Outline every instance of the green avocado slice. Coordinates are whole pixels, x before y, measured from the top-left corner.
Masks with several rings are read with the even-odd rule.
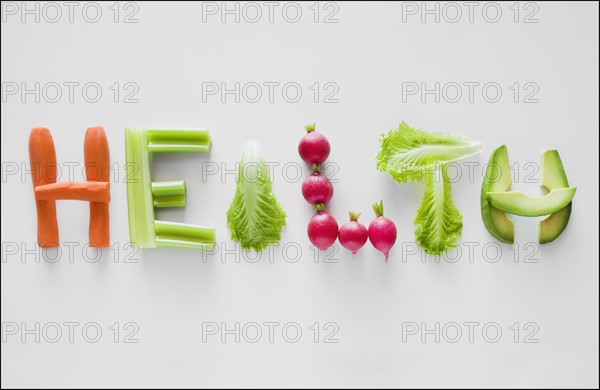
[[[555,150],[547,150],[542,155],[542,173],[541,185],[550,191],[557,188],[564,188],[569,186],[565,171],[559,153]],[[558,237],[563,232],[567,225],[571,214],[572,201],[567,206],[549,216],[545,219],[540,221],[539,226],[539,244],[549,243]]]
[[[527,195],[520,191],[502,192],[488,192],[488,198],[492,205],[501,210],[517,215],[530,217],[547,215],[558,211],[570,203],[576,191],[576,188],[569,187],[567,188],[558,188],[552,189],[547,195],[540,197],[534,197]]]
[[[487,230],[497,239],[503,242],[512,244],[514,241],[514,225],[511,219],[507,217],[505,212],[491,205],[487,196],[488,192],[503,191],[509,191],[512,181],[511,177],[507,149],[504,144],[494,150],[490,156],[482,186],[480,201],[482,218]]]

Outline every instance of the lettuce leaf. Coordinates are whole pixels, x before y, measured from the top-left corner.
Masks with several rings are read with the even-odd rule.
[[[423,181],[428,172],[433,172],[439,165],[469,157],[479,152],[481,147],[479,143],[472,142],[468,139],[445,133],[428,132],[418,129],[413,129],[403,121],[396,130],[392,130],[387,134],[382,134],[380,139],[381,149],[376,159],[378,170],[389,173],[398,183],[405,183],[409,181]]]
[[[239,242],[242,249],[249,250],[261,251],[269,245],[279,242],[282,230],[285,225],[286,214],[273,194],[268,167],[265,163],[260,145],[254,141],[248,141],[244,148],[238,170],[235,195],[227,212],[227,224],[232,240]]]
[[[444,169],[440,167],[433,172],[426,175],[426,189],[422,200],[413,222],[416,226],[415,237],[418,244],[428,253],[437,255],[457,247],[457,239],[461,235],[462,225],[462,217],[452,200],[451,195],[451,184]]]
[[[426,185],[424,195],[414,220],[416,242],[428,253],[437,255],[457,247],[457,238],[461,235],[462,227],[462,217],[451,198],[451,184],[445,172],[446,164],[472,156],[480,151],[480,144],[466,138],[444,133],[428,132],[418,129],[413,129],[403,121],[397,129],[381,135],[380,141],[381,149],[376,158],[378,170],[389,173],[393,179],[400,183],[405,183],[411,181],[424,181]]]

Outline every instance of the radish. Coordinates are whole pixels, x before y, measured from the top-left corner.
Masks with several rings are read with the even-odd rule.
[[[350,212],[350,221],[344,224],[339,231],[339,240],[342,246],[351,251],[355,259],[357,251],[366,243],[368,236],[367,228],[362,224],[357,221],[361,213],[355,214],[357,213]]]
[[[308,226],[308,235],[311,242],[314,246],[323,251],[333,244],[336,240],[338,235],[338,225],[336,220],[329,213],[325,212],[323,204],[319,204],[316,206],[317,212],[311,219]]]
[[[325,204],[333,197],[333,186],[327,177],[318,173],[318,164],[313,164],[314,173],[313,173],[304,180],[302,186],[302,193],[306,201],[314,205],[321,203]]]
[[[389,252],[395,243],[397,236],[397,230],[393,221],[383,216],[383,202],[381,201],[373,205],[373,210],[375,211],[376,217],[369,225],[368,232],[369,239],[372,245],[378,250],[384,253],[386,263],[388,260],[388,256]]]
[[[306,127],[307,134],[300,140],[298,147],[298,151],[302,159],[306,162],[311,164],[316,163],[323,163],[328,157],[330,153],[330,144],[326,137],[319,133],[315,132],[315,123]]]

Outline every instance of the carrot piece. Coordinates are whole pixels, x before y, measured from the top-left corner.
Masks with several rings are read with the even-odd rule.
[[[79,200],[88,201],[92,203],[102,203],[107,204],[110,200],[110,183],[106,182],[90,182],[60,182],[43,185],[35,187],[35,198],[41,200]]]
[[[29,151],[34,191],[36,187],[54,183],[56,183],[56,158],[55,149],[52,137],[49,130],[43,127],[31,129],[29,140]],[[39,247],[55,247],[59,246],[59,241],[58,226],[56,214],[56,202],[53,200],[46,200],[36,199],[37,221],[37,236]]]
[[[84,143],[84,155],[86,175],[86,180],[90,181],[103,182],[109,183],[110,177],[110,158],[107,137],[102,126],[88,128],[86,132]],[[106,247],[110,246],[109,220],[109,213],[108,202],[100,202],[92,201],[90,205],[89,244],[94,247]]]

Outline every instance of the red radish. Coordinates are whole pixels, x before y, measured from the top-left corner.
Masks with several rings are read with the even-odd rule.
[[[308,226],[308,235],[311,242],[314,246],[323,251],[333,244],[336,240],[338,235],[338,225],[335,219],[328,213],[324,211],[323,204],[317,204],[317,212],[311,219]]]
[[[315,123],[306,127],[307,134],[300,140],[298,147],[298,151],[302,159],[306,162],[311,164],[316,163],[323,163],[328,157],[330,153],[330,144],[326,137],[319,133],[315,132]]]
[[[389,252],[395,243],[397,236],[397,230],[393,221],[383,216],[383,202],[381,201],[373,205],[373,210],[375,211],[376,217],[369,225],[368,232],[369,239],[372,245],[378,250],[384,253],[386,263],[388,260],[388,256]]]
[[[302,185],[302,193],[306,201],[314,205],[321,203],[325,204],[333,197],[333,186],[327,177],[318,173],[318,164],[314,164],[314,169],[316,171],[305,179]]]
[[[344,224],[339,231],[339,240],[342,246],[351,251],[354,258],[358,250],[366,243],[368,236],[367,228],[362,224],[357,221],[361,213],[355,214],[357,213],[350,212],[350,221]]]

